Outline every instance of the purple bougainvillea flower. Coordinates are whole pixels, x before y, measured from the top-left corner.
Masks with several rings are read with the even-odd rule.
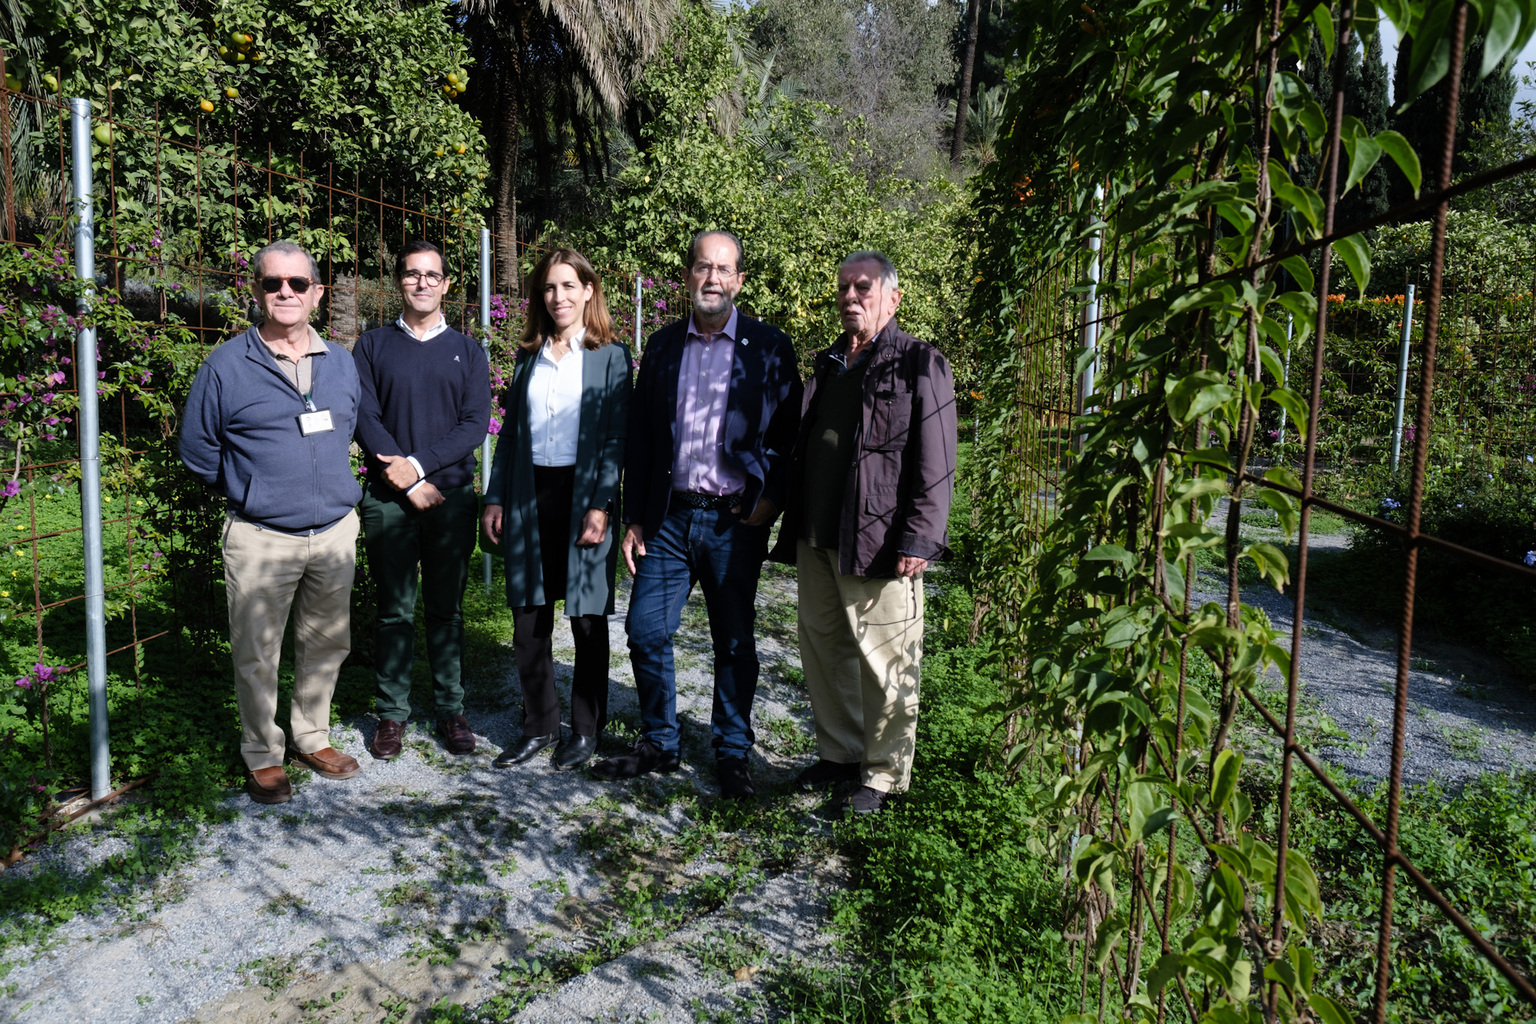
[[[7,498],[16,496],[20,490],[20,485],[18,479],[11,479],[5,483],[3,489],[0,489],[0,496]]]
[[[54,680],[57,667],[45,665],[41,663],[35,663],[34,667],[34,671],[38,679],[45,682]]]
[[[15,680],[15,686],[30,690],[32,687],[32,680],[28,677],[21,677]]]

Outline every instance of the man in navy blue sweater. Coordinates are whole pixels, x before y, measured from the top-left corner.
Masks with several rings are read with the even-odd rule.
[[[264,314],[261,322],[212,351],[198,372],[188,397],[180,439],[180,456],[191,471],[229,501],[222,539],[231,644],[249,796],[259,803],[286,803],[293,794],[283,769],[285,736],[276,722],[279,656],[290,610],[294,621],[294,681],[290,712],[292,757],[325,778],[346,779],[360,771],[357,761],[329,746],[330,704],[341,663],[350,651],[350,597],[354,574],[360,490],[351,470],[350,448],[359,402],[359,377],[345,349],[322,340],[308,322],[323,290],[315,261],[295,243],[280,240],[259,251],[253,261],[253,290]]]
[[[488,361],[480,345],[448,325],[440,307],[451,284],[440,248],[420,239],[404,246],[397,263],[397,283],[402,291],[403,313],[395,323],[364,333],[353,350],[362,393],[356,436],[367,458],[367,485],[361,508],[368,564],[377,588],[376,667],[378,728],[369,748],[375,757],[387,761],[401,753],[404,725],[409,716],[419,566],[438,734],[449,752],[463,755],[476,749],[476,738],[462,710],[463,598],[478,526],[478,500],[474,489],[475,452],[487,434],[492,404]]]

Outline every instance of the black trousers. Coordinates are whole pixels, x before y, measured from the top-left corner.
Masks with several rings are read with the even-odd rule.
[[[555,600],[563,598],[566,590],[573,496],[574,467],[533,467],[545,599],[544,605],[512,609],[514,626],[514,652],[524,698],[524,736],[556,734],[560,726],[560,707],[555,685],[552,639]],[[571,723],[573,731],[583,736],[596,737],[606,725],[610,650],[607,616],[587,615],[570,618],[576,646],[571,692]]]

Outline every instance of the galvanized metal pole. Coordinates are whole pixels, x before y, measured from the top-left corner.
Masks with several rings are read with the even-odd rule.
[[[1087,300],[1083,313],[1082,328],[1082,346],[1092,355],[1085,366],[1079,382],[1078,411],[1080,415],[1087,413],[1089,396],[1093,393],[1097,358],[1096,346],[1099,333],[1099,303],[1096,290],[1100,280],[1100,252],[1102,241],[1101,232],[1095,231],[1088,237],[1089,260],[1087,274],[1089,284]],[[1102,185],[1095,188],[1095,209],[1104,196],[1104,190]],[[1084,439],[1081,435],[1074,443],[1080,451]]]
[[[1291,348],[1289,342],[1293,339],[1294,327],[1294,320],[1292,315],[1288,314],[1287,321],[1286,335],[1288,344],[1284,355],[1283,362],[1281,386],[1288,386],[1289,371],[1291,356]],[[1277,447],[1284,447],[1287,428],[1287,411],[1282,405],[1277,436]]]
[[[635,306],[634,329],[634,356],[638,358],[641,345],[641,321],[643,297],[642,292],[642,275],[637,271],[635,275],[635,291],[634,296]]]
[[[491,352],[489,335],[491,290],[491,241],[489,228],[482,228],[480,235],[480,322],[483,329],[483,348],[489,360]],[[488,490],[492,453],[492,436],[488,431],[481,447],[481,486],[483,496]],[[492,556],[489,552],[483,554],[483,584],[487,595],[491,594],[493,573]]]
[[[75,360],[79,400],[78,423],[81,472],[81,500],[84,555],[84,585],[92,799],[101,799],[111,791],[106,669],[103,550],[100,477],[100,449],[97,362],[97,333],[94,327],[84,327],[77,332]],[[91,310],[96,272],[95,266],[91,150],[91,109],[89,99],[73,98],[69,102],[71,114],[71,144],[74,198],[77,220],[74,233],[76,273],[85,286],[77,306],[82,316]]]
[[[1394,418],[1391,469],[1394,474],[1398,468],[1401,449],[1410,342],[1415,292],[1415,284],[1407,284],[1399,356],[1397,389]]]

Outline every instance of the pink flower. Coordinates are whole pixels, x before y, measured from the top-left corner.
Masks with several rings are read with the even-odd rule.
[[[28,677],[21,677],[15,680],[15,686],[30,690],[32,687],[32,680]]]
[[[16,496],[20,490],[19,480],[15,479],[11,479],[5,483],[3,489],[0,489],[0,497],[10,498]]]

